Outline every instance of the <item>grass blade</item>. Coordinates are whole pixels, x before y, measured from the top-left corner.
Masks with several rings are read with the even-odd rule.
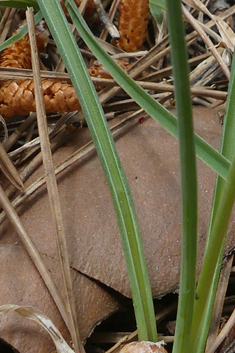
[[[199,280],[197,291],[199,298],[196,302],[195,311],[195,316],[193,326],[193,333],[192,340],[194,340],[194,352],[196,353],[203,352],[206,342],[209,327],[208,322],[208,318],[212,310],[214,300],[211,297],[212,288],[208,287],[204,287],[202,282],[205,277],[211,274],[207,274],[208,268],[203,268],[203,270]],[[205,250],[204,261],[208,261],[206,259],[212,252],[216,257],[215,249],[219,243],[220,254],[216,264],[210,266],[215,272],[211,285],[214,289],[217,285],[224,247],[226,232],[223,233],[222,236],[218,234],[215,238],[213,228],[216,218],[220,218],[223,216],[218,209],[221,202],[221,198],[223,193],[226,182],[221,177],[217,177],[215,188],[210,221],[206,246]],[[224,124],[223,133],[221,141],[221,153],[229,160],[231,160],[235,154],[235,121],[234,117],[235,113],[235,103],[234,99],[235,91],[235,60],[233,60],[231,71],[231,76],[229,85],[228,94],[226,105],[226,110],[224,118]],[[225,229],[227,229],[227,225],[225,224]],[[227,205],[225,204],[225,208],[227,209]],[[211,299],[207,300],[209,296]],[[231,188],[231,194],[233,191]]]
[[[149,4],[151,13],[157,20],[157,21],[160,25],[162,23],[164,11],[166,10],[166,1],[164,0],[149,0]]]
[[[78,11],[72,0],[68,0],[67,3],[69,3],[68,8],[72,19],[80,35],[90,49],[104,66],[110,73],[115,80],[139,105],[154,119],[159,123],[170,133],[175,137],[178,137],[177,124],[177,118],[155,100],[120,68],[99,45],[87,25],[83,18]],[[207,164],[223,178],[227,178],[226,177],[230,162],[199,136],[195,133],[195,139],[197,156],[203,160]]]
[[[204,314],[213,278],[224,240],[227,232],[229,219],[232,211],[235,197],[235,185],[234,181],[235,177],[235,157],[234,157],[230,167],[226,181],[223,188],[219,203],[211,229],[210,242],[206,250],[203,261],[202,269],[201,271],[197,288],[197,298],[195,301],[194,316],[192,332],[190,352],[198,352],[198,342],[200,339],[199,334],[199,330],[201,323],[201,319]]]
[[[0,6],[16,8],[21,9],[26,9],[28,7],[33,7],[35,11],[36,10],[40,10],[39,9],[38,5],[37,0],[1,0],[0,2]]]
[[[196,279],[197,239],[197,178],[195,149],[191,98],[189,80],[189,73],[187,61],[187,56],[184,27],[182,19],[181,4],[181,0],[167,0],[167,16],[171,47],[171,55],[173,67],[173,75],[174,79],[176,104],[178,119],[178,127],[180,162],[182,223],[181,268],[179,298],[175,336],[173,352],[188,353],[191,330],[195,291]]]
[[[129,275],[135,309],[138,330],[140,339],[156,341],[157,337],[151,290],[142,244],[139,228],[133,202],[128,184],[120,163],[118,155],[109,129],[101,107],[95,90],[79,50],[71,32],[61,8],[56,0],[48,2],[47,0],[38,0],[42,12],[44,16],[65,64],[80,101],[83,111],[106,176],[113,199],[121,233],[123,242],[123,246],[129,271]]]
[[[124,90],[126,90],[129,95],[158,122],[170,133],[175,137],[178,137],[177,126],[177,121],[174,115],[173,115],[157,102],[145,91],[140,87],[129,77],[126,74],[100,47],[84,21],[82,17],[78,17],[77,11],[74,20],[81,36],[102,63]],[[227,173],[230,162],[195,133],[195,139],[197,156],[201,159],[215,171],[219,175],[225,180]],[[25,24],[20,31],[0,45],[0,51],[1,51],[11,44],[23,37],[27,32],[27,27]],[[35,16],[35,23],[37,23],[43,18],[40,10]]]

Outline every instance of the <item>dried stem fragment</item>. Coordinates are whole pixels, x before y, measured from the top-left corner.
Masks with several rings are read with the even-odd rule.
[[[149,4],[148,0],[141,0],[137,1],[133,0],[121,0],[120,3],[119,8],[118,29],[120,33],[120,39],[113,41],[113,44],[122,49],[129,52],[136,51],[142,49],[143,44],[147,36],[147,32],[148,18],[150,13]]]

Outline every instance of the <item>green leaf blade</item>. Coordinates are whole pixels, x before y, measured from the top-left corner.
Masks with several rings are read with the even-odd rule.
[[[20,9],[26,9],[28,7],[33,7],[35,11],[37,11],[39,10],[39,6],[38,5],[37,0],[1,0],[0,2],[0,6],[15,8]]]
[[[173,353],[177,352],[188,353],[190,342],[196,283],[197,242],[197,177],[195,148],[192,109],[191,97],[189,81],[189,73],[187,61],[188,61],[186,49],[184,26],[182,21],[181,0],[167,0],[167,16],[171,47],[171,55],[173,67],[173,74],[175,89],[176,106],[178,118],[178,128],[180,163],[181,186],[182,231],[181,248],[181,269],[179,295],[179,302],[178,306],[175,337],[173,349]]]
[[[176,117],[155,100],[119,67],[99,45],[84,20],[79,14],[77,9],[73,8],[74,13],[71,13],[74,23],[81,37],[93,53],[120,86],[155,120],[163,126],[169,133],[178,138],[177,121]],[[227,173],[230,162],[223,156],[199,136],[195,133],[195,139],[197,156],[207,164],[218,174],[225,180]]]
[[[127,261],[129,271],[129,275],[136,315],[137,324],[141,340],[157,340],[156,326],[154,314],[151,290],[138,223],[130,190],[117,153],[114,143],[95,90],[80,53],[60,7],[55,0],[50,2],[43,0],[39,0],[40,7],[63,59],[76,91],[95,145],[106,176],[113,199],[116,212],[123,241],[123,246]]]
[[[233,203],[232,199],[234,191],[232,184],[226,198],[223,197],[227,189],[226,185],[228,181],[218,176],[216,181],[212,206],[210,221],[207,238],[203,263],[204,263],[200,276],[197,291],[199,298],[196,302],[195,307],[195,311],[193,327],[192,339],[194,342],[193,353],[202,353],[204,350],[209,329],[208,321],[211,317],[215,294],[215,290],[217,286],[222,259],[224,251],[224,247],[229,218],[227,217],[231,212],[231,206]],[[220,149],[223,156],[227,158],[227,160],[232,160],[235,155],[235,103],[234,99],[235,91],[235,60],[233,60],[231,70],[231,76],[229,84],[227,101],[224,119],[223,132],[221,140],[221,145]],[[210,257],[217,259],[216,263],[210,263]],[[221,223],[223,224],[222,231],[218,230]],[[214,276],[210,275],[214,272]],[[218,222],[219,217],[221,220]]]

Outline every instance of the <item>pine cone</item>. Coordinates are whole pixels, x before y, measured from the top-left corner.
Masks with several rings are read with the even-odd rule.
[[[35,102],[34,87],[33,81],[29,79],[21,81],[9,80],[1,84],[0,95],[0,113],[5,119],[14,115],[27,115],[32,111],[36,110]],[[44,95],[45,107],[47,112],[68,112],[80,109],[80,105],[77,96],[73,87],[71,84],[59,82],[54,80],[43,79],[42,84]],[[32,69],[31,58],[31,51],[28,33],[24,37],[4,50],[0,55],[0,66],[5,67],[10,67],[28,69]],[[47,41],[49,33],[42,21],[36,27],[36,35],[38,48],[40,52],[44,51]]]
[[[140,1],[132,0],[121,0],[119,7],[118,27],[120,34],[120,40],[113,40],[112,43],[118,47],[128,52],[133,52],[142,49],[143,44],[146,39],[147,35],[147,31],[148,19],[150,11],[149,6],[149,2],[146,0],[138,0]]]
[[[33,81],[29,79],[24,80],[10,80],[0,84],[0,113],[5,119],[14,115],[27,115],[32,111],[36,111],[34,88]],[[70,112],[80,109],[80,105],[75,90],[71,84],[60,82],[50,79],[44,79],[42,82],[46,112]],[[32,69],[31,58],[31,52],[29,38],[28,34],[21,39],[4,50],[0,55],[0,66],[5,67],[10,67],[28,69]],[[36,28],[36,35],[39,52],[44,51],[47,41],[49,33],[46,29],[42,21]],[[89,70],[91,76],[107,78],[111,77],[109,74],[100,63],[96,63]],[[121,59],[117,61],[124,70],[128,68],[129,64],[126,60]]]
[[[25,69],[32,69],[31,58],[31,52],[29,39],[29,35],[27,34],[18,41],[14,43],[0,53],[0,67],[9,67]],[[44,52],[46,47],[49,34],[49,32],[46,28],[45,24],[42,20],[36,27],[36,35],[38,48],[39,52]]]
[[[88,71],[91,77],[106,78],[112,78],[112,76],[110,74],[99,61],[95,61],[92,67],[89,68]],[[125,71],[129,70],[128,69],[131,65],[127,60],[123,59],[118,59],[114,61]]]
[[[1,88],[0,93],[0,113],[5,119],[14,115],[28,115],[32,111],[36,111],[34,88],[33,80],[15,81],[11,80],[6,82]],[[80,105],[75,91],[72,85],[69,84],[47,79],[42,80],[42,85],[44,94],[44,98],[45,106],[47,112],[67,112],[74,111],[80,109]]]

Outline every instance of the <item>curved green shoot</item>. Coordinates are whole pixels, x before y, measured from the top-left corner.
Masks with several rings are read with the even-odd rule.
[[[130,190],[119,159],[114,143],[95,90],[82,57],[66,20],[61,8],[56,0],[38,0],[41,10],[44,16],[65,64],[79,99],[81,105],[104,171],[106,176],[113,200],[116,212],[123,243],[123,246],[128,268],[131,288],[136,317],[139,339],[146,340],[157,341],[157,336],[155,318],[153,306],[151,290],[139,227]]]
[[[177,122],[176,117],[160,104],[143,89],[119,67],[101,47],[91,32],[83,18],[72,0],[68,0],[67,5],[70,15],[80,35],[84,41],[97,58],[109,72],[118,84],[154,119],[159,123],[171,134],[175,137],[178,137]],[[195,133],[196,152],[198,157],[211,167],[215,172],[225,179],[227,174],[228,169],[230,162],[211,146],[199,136]]]
[[[208,322],[208,317],[212,311],[213,304],[213,300],[207,298],[211,298],[213,290],[204,286],[201,282],[205,277],[209,278],[210,274],[206,272],[210,269],[203,266],[202,273],[199,279],[197,292],[199,297],[196,303],[192,335],[192,339],[194,342],[194,347],[193,352],[198,353],[204,352],[209,327]],[[226,182],[222,178],[217,177],[215,188],[210,221],[206,246],[205,250],[204,261],[211,254],[209,253],[216,254],[215,249],[219,245],[220,256],[218,257],[217,264],[214,264],[215,273],[211,284],[212,288],[216,287],[218,280],[222,256],[224,251],[224,247],[226,232],[223,234],[218,234],[215,238],[212,231],[215,219],[219,219],[224,216],[218,210]],[[227,159],[231,160],[235,154],[235,106],[234,96],[235,94],[235,60],[232,61],[231,74],[226,105],[226,110],[224,118],[224,124],[223,133],[221,141],[221,152]],[[225,212],[230,212],[230,210],[225,202]],[[210,268],[213,269],[212,264],[210,264]],[[227,224],[225,224],[225,229],[227,229]],[[231,195],[233,191],[231,188]]]
[[[218,259],[219,259],[222,246],[227,233],[228,225],[235,198],[235,155],[234,155],[228,174],[220,199],[212,225],[210,236],[210,240],[205,253],[202,267],[197,288],[197,294],[195,302],[193,326],[190,351],[193,352],[198,352],[198,345],[197,341],[200,340],[198,328],[200,327],[202,317],[203,317],[214,274]]]
[[[189,353],[189,346],[194,306],[196,279],[197,241],[197,178],[195,149],[191,98],[189,80],[189,72],[188,68],[184,26],[182,18],[181,5],[181,0],[167,0],[167,16],[171,47],[171,58],[173,66],[173,75],[175,87],[175,95],[178,120],[179,142],[181,190],[182,227],[181,250],[181,266],[180,285],[175,337],[173,349],[173,353],[178,352],[185,353]]]

